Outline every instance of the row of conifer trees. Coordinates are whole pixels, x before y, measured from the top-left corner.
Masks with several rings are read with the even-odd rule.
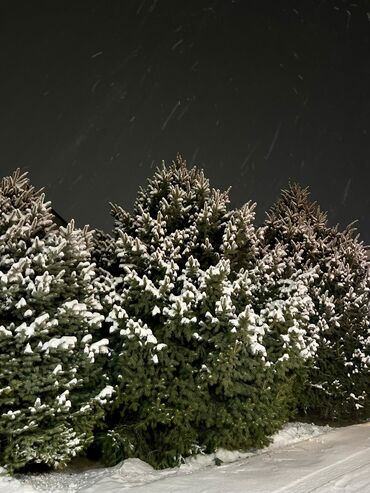
[[[350,226],[343,231],[331,226],[317,204],[310,201],[308,191],[293,183],[284,191],[259,228],[254,223],[255,204],[248,202],[242,208],[230,209],[228,191],[214,190],[200,168],[189,168],[180,156],[169,166],[163,165],[139,192],[131,214],[113,205],[114,228],[111,234],[76,228],[72,220],[65,228],[56,226],[50,204],[19,170],[0,182],[0,464],[11,472],[40,465],[58,468],[84,452],[111,465],[127,457],[138,457],[158,467],[175,465],[188,455],[213,451],[219,447],[240,450],[267,444],[270,436],[292,417],[305,415],[311,419],[342,422],[360,420],[369,415],[370,321],[370,278],[366,250]]]

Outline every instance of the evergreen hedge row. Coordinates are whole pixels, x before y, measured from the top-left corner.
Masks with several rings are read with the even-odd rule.
[[[242,208],[230,209],[229,191],[214,190],[200,168],[189,168],[180,156],[169,166],[163,165],[139,192],[131,214],[112,204],[114,228],[110,234],[75,227],[73,221],[66,227],[55,226],[50,205],[30,184],[27,176],[18,171],[0,182],[0,465],[12,472],[40,464],[55,468],[65,465],[72,457],[86,452],[112,465],[128,457],[138,457],[157,467],[175,466],[187,455],[213,451],[218,448],[244,449],[266,445],[271,435],[293,416],[305,415],[316,420],[358,421],[369,415],[370,319],[370,278],[366,250],[351,226],[343,231],[331,227],[318,205],[310,201],[308,190],[292,183],[268,213],[264,224],[258,228],[254,225],[254,204],[248,202]]]

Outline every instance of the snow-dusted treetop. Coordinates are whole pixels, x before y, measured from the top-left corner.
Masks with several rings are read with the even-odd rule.
[[[27,172],[21,173],[21,169],[17,169],[12,175],[1,179],[0,184],[0,203],[1,219],[0,224],[1,244],[10,239],[26,239],[32,233],[33,236],[43,236],[48,232],[56,229],[53,218],[50,202],[45,202],[45,195],[42,189],[36,190],[30,183]]]
[[[248,202],[243,208],[233,211],[229,211],[229,190],[223,191],[211,187],[209,181],[205,176],[203,170],[196,167],[188,168],[186,161],[179,155],[169,167],[163,164],[148,181],[147,186],[140,189],[131,215],[120,207],[112,204],[112,212],[115,222],[115,236],[119,238],[120,247],[125,251],[130,250],[142,258],[153,253],[158,248],[169,258],[175,261],[185,260],[192,255],[199,260],[204,267],[217,263],[221,257],[229,258],[232,262],[241,264],[248,261],[254,254],[255,233],[253,224],[255,204]],[[122,256],[124,252],[117,252]]]
[[[302,188],[298,183],[291,183],[288,188],[282,191],[280,197],[267,214],[265,222],[266,228],[266,235],[267,241],[275,241],[288,237],[291,241],[302,240],[306,235],[311,235],[315,232],[321,235],[325,232],[328,232],[327,219],[327,214],[321,210],[317,203],[310,200],[310,193],[308,187]]]

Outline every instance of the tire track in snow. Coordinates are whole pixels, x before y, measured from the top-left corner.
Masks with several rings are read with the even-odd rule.
[[[327,485],[333,481],[364,467],[368,465],[370,461],[370,447],[355,453],[345,458],[311,473],[307,474],[283,487],[273,491],[272,493],[312,493]],[[338,472],[338,466],[341,466],[340,470]],[[306,482],[310,481],[309,486]]]

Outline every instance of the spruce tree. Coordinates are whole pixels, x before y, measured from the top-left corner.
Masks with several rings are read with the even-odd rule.
[[[269,212],[263,230],[265,244],[271,251],[283,244],[289,256],[285,265],[286,277],[298,272],[312,272],[306,283],[314,305],[307,327],[307,333],[317,344],[317,351],[301,395],[301,407],[303,411],[319,418],[343,420],[358,419],[363,416],[368,405],[370,352],[369,327],[369,290],[370,286],[368,266],[364,246],[354,234],[354,230],[351,225],[342,232],[335,228],[329,226],[326,215],[322,212],[317,204],[310,201],[308,189],[304,189],[294,183],[284,192]]]
[[[109,431],[101,440],[105,459],[112,463],[129,456],[137,456],[157,466],[176,464],[184,456],[202,450],[212,451],[217,447],[242,448],[264,444],[287,417],[293,392],[288,373],[293,362],[305,358],[306,342],[301,333],[301,320],[305,315],[310,299],[299,281],[292,286],[277,282],[270,274],[280,263],[276,254],[272,266],[262,260],[254,226],[254,203],[232,211],[228,209],[228,193],[211,188],[202,171],[196,168],[189,169],[179,156],[172,165],[158,170],[145,189],[140,189],[132,215],[117,206],[112,207],[115,220],[113,255],[110,265],[118,266],[121,273],[116,280],[114,296],[109,295],[111,310],[108,318],[113,352],[111,372],[116,384],[115,401],[108,425]],[[273,331],[281,339],[274,351],[268,338],[274,339]],[[263,296],[253,285],[264,285]]]
[[[65,227],[58,228],[54,223],[49,202],[45,202],[44,194],[30,185],[27,175],[17,170],[13,175],[2,179],[0,183],[0,442],[0,463],[10,472],[39,464],[51,467],[60,467],[87,447],[91,440],[95,423],[102,413],[102,407],[113,390],[99,370],[101,362],[108,350],[107,339],[99,339],[99,329],[102,321],[101,306],[95,298],[92,285],[95,277],[94,266],[90,261],[91,232],[74,228],[73,220]]]

